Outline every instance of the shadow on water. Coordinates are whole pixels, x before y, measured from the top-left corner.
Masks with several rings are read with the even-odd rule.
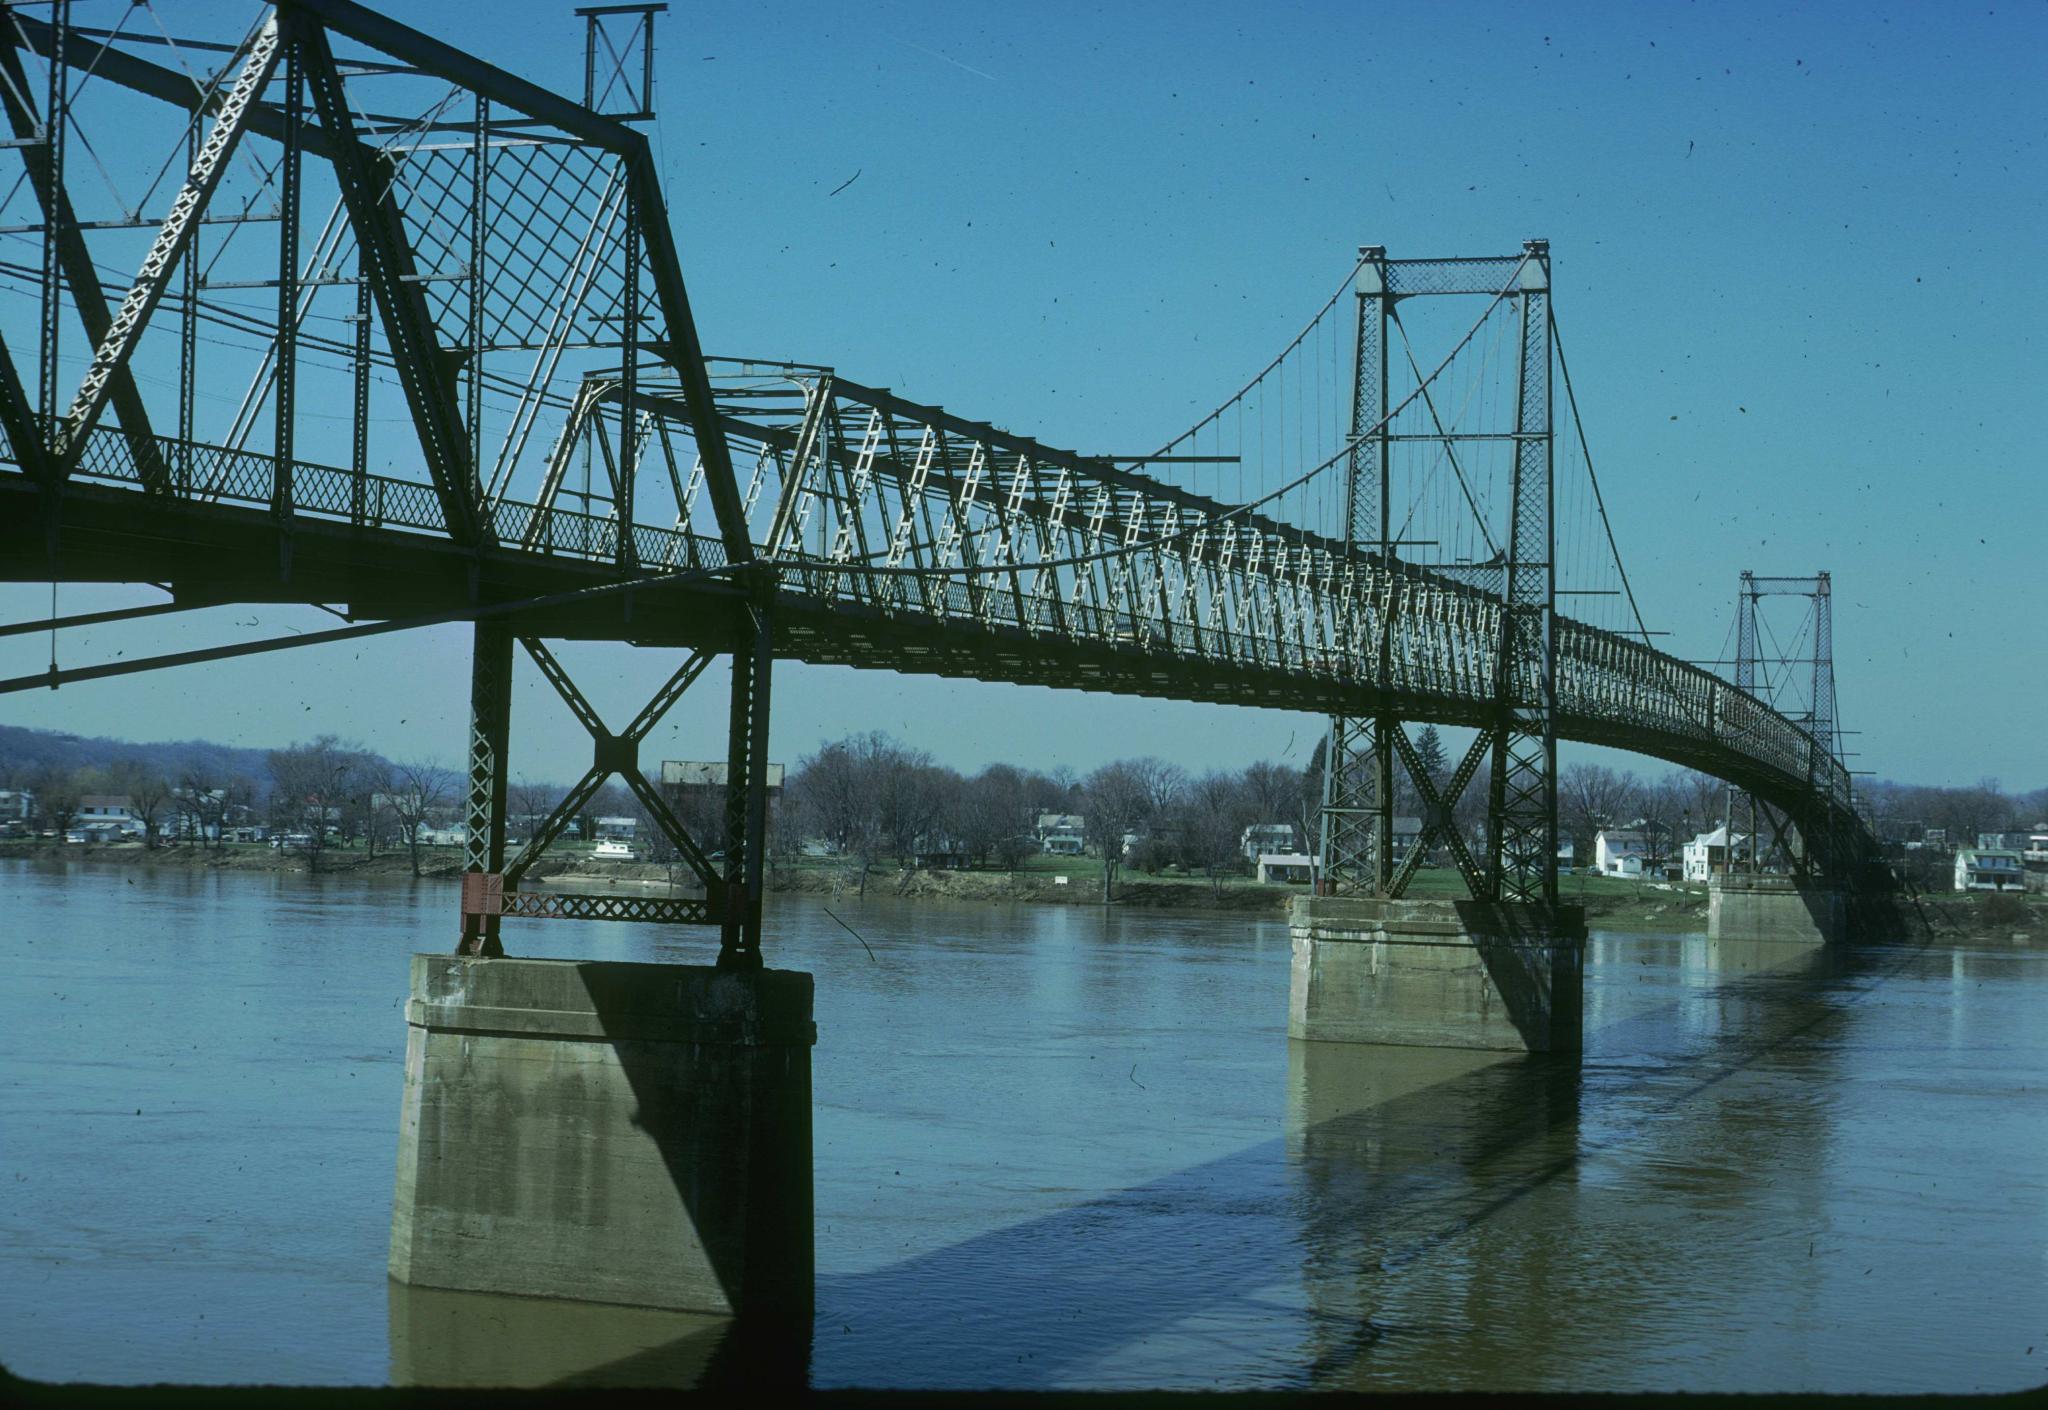
[[[1134,1380],[1121,1366],[1130,1359],[1172,1382],[1175,1345],[1200,1346],[1206,1371],[1245,1321],[1294,1327],[1250,1349],[1234,1383],[1306,1387],[1365,1383],[1417,1356],[1440,1356],[1462,1330],[1400,1311],[1402,1287],[1431,1256],[1538,1192],[1570,1184],[1597,1148],[1669,1141],[1663,1122],[1681,1106],[1743,1070],[1810,1046],[1805,1062],[1825,1063],[1827,1044],[1812,1042],[1868,989],[1918,955],[1726,940],[1686,957],[1686,968],[1712,972],[1703,987],[1602,1028],[1582,1058],[1290,1041],[1285,1135],[1127,1189],[883,1266],[818,1279],[816,1329],[399,1287],[391,1292],[393,1379],[399,1383],[756,1386],[771,1367],[794,1385],[1043,1387]],[[1550,1290],[1541,1252],[1488,1271],[1497,1299],[1532,1307],[1558,1331],[1598,1310]],[[1704,1005],[1738,1016],[1705,1043],[1674,1044],[1681,1010]],[[1616,1323],[1598,1334],[1624,1337],[1631,1293],[1625,1267],[1608,1296]],[[1590,1099],[1604,1106],[1598,1135],[1587,1136],[1581,1113]],[[1756,1132],[1729,1130],[1707,1138],[1755,1143]],[[1773,1131],[1772,1139],[1822,1140],[1825,1133]],[[1501,1357],[1500,1378],[1514,1382],[1521,1362]],[[1598,1241],[1600,1231],[1579,1226],[1563,1237]],[[1605,1059],[1614,1067],[1591,1084],[1591,1063]],[[1524,1338],[1525,1355],[1548,1344]]]

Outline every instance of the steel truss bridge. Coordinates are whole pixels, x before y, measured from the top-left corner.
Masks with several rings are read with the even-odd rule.
[[[1151,457],[1086,456],[853,381],[826,365],[707,357],[700,347],[648,139],[655,5],[590,14],[584,101],[563,99],[348,0],[281,0],[237,36],[175,38],[142,3],[107,30],[74,19],[72,0],[5,8],[0,87],[20,168],[0,213],[0,280],[17,293],[0,324],[0,576],[16,581],[157,583],[171,602],[67,623],[248,601],[342,604],[351,627],[1,682],[11,690],[446,621],[475,623],[463,946],[497,953],[503,915],[575,915],[719,924],[724,964],[758,965],[769,685],[775,658],[1328,714],[1321,853],[1324,887],[1399,895],[1425,847],[1393,865],[1394,769],[1416,780],[1427,835],[1451,851],[1477,898],[1556,902],[1558,739],[1620,747],[1712,773],[1744,791],[1810,872],[1870,885],[1875,847],[1856,813],[1833,722],[1832,674],[1800,715],[1776,709],[1750,667],[1733,681],[1655,649],[1642,627],[1557,612],[1566,542],[1550,260],[1543,241],[1501,258],[1397,259],[1367,248],[1317,320],[1244,389]],[[611,774],[632,788],[702,881],[702,898],[638,901],[521,891],[521,875]],[[637,745],[715,655],[733,660],[725,836],[714,859],[641,774]],[[514,642],[524,647],[593,737],[591,770],[516,858],[504,842]],[[607,726],[543,641],[609,639],[682,652],[681,666],[632,722]],[[1422,766],[1403,721],[1473,726],[1478,738],[1445,778]],[[1477,856],[1450,818],[1458,794],[1483,776],[1490,824]],[[1423,362],[1403,315],[1435,304],[1462,308]],[[1601,568],[1608,598],[1627,594],[1617,549]],[[222,386],[240,393],[231,418],[201,405]],[[1301,422],[1274,450],[1266,413]]]

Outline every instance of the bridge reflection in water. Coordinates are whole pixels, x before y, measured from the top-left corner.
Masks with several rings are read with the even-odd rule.
[[[392,1286],[392,1378],[401,1384],[734,1385],[771,1373],[824,1386],[1291,1386],[1325,1388],[1758,1388],[1866,1384],[1843,1350],[1867,1340],[1850,1312],[1883,1290],[1847,1273],[1842,1210],[1829,1207],[1832,1130],[1843,1121],[1839,1064],[1862,1006],[1898,971],[1928,969],[1921,951],[1820,949],[1745,941],[1602,936],[1590,958],[1588,1051],[1582,1057],[1290,1042],[1283,1135],[1164,1177],[872,1270],[820,1278],[815,1334],[739,1333],[719,1319]]]

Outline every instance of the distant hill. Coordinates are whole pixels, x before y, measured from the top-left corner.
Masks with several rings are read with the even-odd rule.
[[[134,763],[144,765],[177,783],[189,774],[222,782],[241,774],[260,781],[268,777],[267,750],[229,746],[204,740],[143,743],[100,737],[84,737],[64,732],[0,725],[0,786],[19,781],[46,767],[73,769]]]

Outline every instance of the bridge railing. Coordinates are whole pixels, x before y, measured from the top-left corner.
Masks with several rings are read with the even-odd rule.
[[[432,485],[368,472],[364,474],[294,458],[290,478],[292,515],[340,521],[361,527],[446,535],[445,515]],[[277,508],[278,460],[263,452],[227,448],[160,435],[153,438],[157,460],[168,476],[158,495],[188,504],[227,503]],[[483,514],[503,541],[524,543],[531,551],[607,563],[618,560],[618,524],[610,515],[502,501]],[[641,566],[672,569],[720,566],[727,560],[722,542],[713,537],[649,525],[634,525],[633,543]],[[143,457],[125,433],[103,425],[94,429],[81,453],[76,479],[144,488]],[[20,469],[11,447],[0,432],[0,459]]]

